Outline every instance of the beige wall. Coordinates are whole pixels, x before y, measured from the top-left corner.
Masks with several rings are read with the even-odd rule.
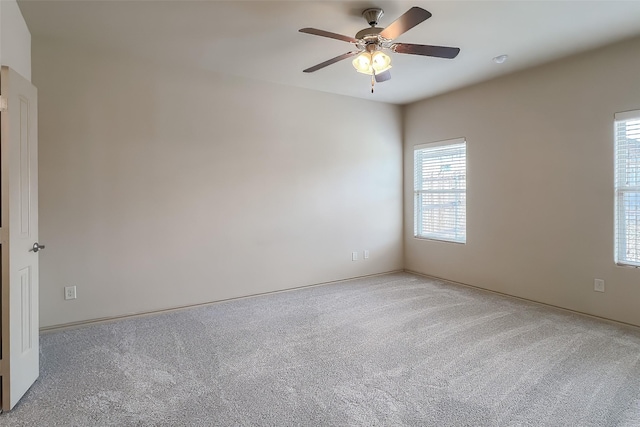
[[[405,158],[405,267],[411,270],[624,322],[640,325],[640,270],[615,266],[613,259],[613,116],[615,112],[640,108],[640,54],[640,38],[406,106],[404,120]],[[440,243],[413,238],[413,145],[457,137],[466,137],[468,153],[467,245]],[[606,293],[593,292],[593,278],[606,279]]]
[[[29,80],[31,79],[31,36],[21,12],[15,0],[0,0],[0,64],[8,66],[12,68],[24,77]]]
[[[402,122],[398,107],[270,84],[142,63],[125,57],[87,52],[39,39],[34,40],[33,72],[40,99],[40,186],[41,240],[49,246],[41,255],[41,326],[149,311],[306,285],[402,268],[401,220]],[[404,108],[404,224],[404,265],[407,269],[629,323],[640,325],[640,270],[613,265],[612,121],[614,112],[640,108],[640,57],[628,53],[640,50],[640,38],[413,104]],[[412,145],[464,136],[468,142],[468,241],[465,246],[413,239]],[[64,302],[61,288],[77,284],[79,299]],[[371,250],[371,259],[351,262],[351,251]],[[606,279],[606,293],[593,292],[594,277]]]
[[[33,77],[39,92],[40,166],[40,237],[48,249],[41,254],[41,327],[187,305],[402,269],[402,154],[400,109],[394,106],[212,74],[147,64],[123,57],[87,52],[35,38],[33,46]],[[63,301],[63,286],[77,285],[78,300]],[[351,251],[360,251],[360,261],[351,261]],[[361,259],[364,249],[370,250],[370,260]]]

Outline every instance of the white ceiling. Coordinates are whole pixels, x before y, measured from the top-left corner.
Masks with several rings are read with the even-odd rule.
[[[54,1],[19,0],[19,4],[33,37],[55,38],[87,47],[120,51],[162,64],[173,63],[282,84],[397,104],[404,104],[635,35],[640,34],[640,1],[286,1]],[[364,8],[383,7],[385,13],[378,26],[386,26],[414,5],[431,11],[434,16],[396,39],[401,42],[459,47],[462,53],[454,60],[409,55],[393,54],[392,80],[375,86],[376,92],[371,95],[369,77],[356,73],[348,59],[313,73],[302,73],[304,69],[351,50],[350,43],[299,33],[298,28],[312,27],[350,36],[368,26],[360,14]],[[507,53],[510,59],[502,65],[493,63],[491,58]]]

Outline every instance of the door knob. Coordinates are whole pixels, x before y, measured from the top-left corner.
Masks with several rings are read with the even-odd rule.
[[[37,243],[38,242],[34,243],[32,247],[29,251],[32,251],[36,253],[40,250],[45,249],[45,245],[39,245],[41,244]]]

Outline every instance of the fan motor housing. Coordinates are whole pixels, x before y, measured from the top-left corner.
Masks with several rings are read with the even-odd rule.
[[[363,40],[367,42],[372,42],[378,40],[378,34],[384,30],[384,28],[376,27],[370,27],[362,30],[358,32],[355,36],[356,39]]]

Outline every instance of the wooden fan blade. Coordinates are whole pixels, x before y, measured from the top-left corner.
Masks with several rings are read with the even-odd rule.
[[[397,43],[393,45],[393,50],[398,53],[419,55],[443,58],[452,59],[456,57],[461,52],[459,48],[415,44]]]
[[[389,40],[395,39],[399,36],[432,16],[430,12],[418,7],[413,7],[384,29],[379,35]]]
[[[348,58],[352,56],[356,55],[360,52],[356,51],[352,51],[354,52],[349,52],[338,56],[316,65],[307,69],[303,70],[303,72],[308,73],[314,72],[327,66]]]
[[[321,36],[353,43],[357,43],[359,41],[352,37],[342,35],[326,31],[313,28],[304,28],[299,30],[299,32],[305,33],[313,35]]]
[[[381,73],[375,75],[375,81],[379,83],[387,81],[391,79],[391,75],[389,70],[388,70]]]

